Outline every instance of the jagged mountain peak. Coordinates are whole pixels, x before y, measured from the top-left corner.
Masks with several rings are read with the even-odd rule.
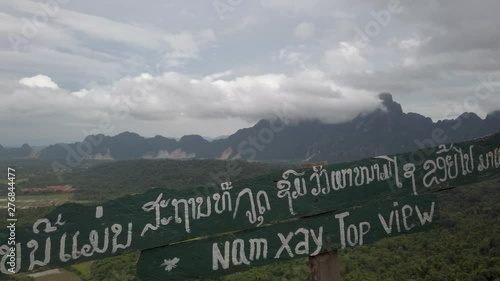
[[[185,135],[181,137],[179,141],[207,141],[201,136],[196,134],[192,134],[190,135]]]
[[[124,131],[126,132],[123,132],[113,137],[116,138],[143,138],[143,137],[136,133],[128,131]]]
[[[383,92],[378,95],[379,99],[383,100],[385,102],[390,103],[394,102],[393,99],[393,97],[391,93],[385,92]]]
[[[385,92],[381,93],[380,93],[378,97],[382,100],[382,106],[386,109],[388,113],[398,115],[403,114],[402,106],[398,103],[393,100],[393,98],[392,94]]]
[[[315,120],[292,120],[286,127],[277,120],[261,120],[251,127],[242,129],[227,137],[212,141],[208,141],[199,135],[186,135],[178,140],[158,135],[149,139],[128,131],[114,136],[92,135],[93,140],[100,140],[92,149],[92,155],[85,155],[84,158],[103,159],[172,158],[193,158],[229,159],[240,158],[250,160],[298,160],[342,162],[380,155],[410,151],[418,149],[417,140],[428,139],[435,128],[443,129],[447,137],[446,142],[462,141],[482,136],[500,131],[500,111],[490,113],[484,121],[474,113],[465,113],[457,119],[434,122],[429,118],[417,113],[404,113],[400,104],[395,101],[390,93],[380,93],[381,107],[372,112],[360,114],[352,121],[335,124],[325,124]],[[81,142],[64,145],[53,145],[43,148],[38,157],[46,159],[64,159],[70,151],[81,151]],[[0,158],[25,158],[31,156],[33,149],[26,144],[19,148],[0,149]],[[272,128],[282,128],[277,130]]]
[[[487,114],[486,119],[490,119],[494,120],[495,119],[499,120],[500,118],[500,110],[495,110],[497,111],[493,111]]]
[[[462,114],[458,117],[461,119],[473,121],[480,121],[482,120],[476,113],[472,112],[466,112]]]
[[[20,147],[23,149],[31,149],[31,146],[29,144],[25,143]]]

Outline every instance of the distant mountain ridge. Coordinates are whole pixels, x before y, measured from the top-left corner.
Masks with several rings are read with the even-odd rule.
[[[89,159],[112,159],[119,160],[144,158],[159,159],[165,158],[176,159],[202,158],[207,159],[232,159],[239,158],[249,160],[289,160],[341,162],[387,154],[391,154],[415,150],[425,145],[434,145],[468,140],[500,131],[500,111],[492,112],[484,120],[473,113],[465,113],[455,119],[434,122],[429,118],[416,113],[404,113],[400,104],[394,101],[391,94],[383,93],[379,95],[384,107],[367,114],[361,114],[349,122],[334,124],[324,124],[316,120],[302,121],[285,126],[284,120],[262,120],[252,127],[241,129],[226,138],[220,138],[210,141],[198,135],[186,135],[178,140],[161,136],[145,138],[135,133],[125,132],[115,136],[93,135],[88,136],[81,142],[69,144],[54,144],[36,152],[27,143],[19,148],[5,148],[0,145],[0,159],[27,158],[54,159],[68,159],[68,155]]]

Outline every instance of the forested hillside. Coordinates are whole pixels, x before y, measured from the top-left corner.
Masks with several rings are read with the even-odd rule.
[[[65,173],[59,178],[51,169],[51,161],[41,160],[24,160],[9,161],[9,166],[6,161],[0,161],[0,168],[6,170],[7,166],[18,168],[17,178],[22,180],[17,182],[18,191],[28,188],[58,185],[69,185],[77,189],[73,195],[73,199],[98,201],[107,200],[130,194],[141,193],[150,188],[165,188],[181,190],[190,189],[201,186],[210,187],[228,180],[237,180],[265,174],[292,165],[287,163],[253,163],[236,160],[231,161],[213,160],[171,160],[167,159],[149,160],[144,159],[123,161],[85,161],[79,166]]]
[[[493,179],[488,181],[440,192],[441,218],[436,228],[428,232],[420,233],[385,239],[372,244],[340,251],[342,280],[466,280],[483,281],[498,280],[500,276],[500,199],[500,179]],[[111,195],[115,196],[138,192],[150,186],[160,185],[173,188],[183,188],[204,184],[213,180],[211,176],[212,171],[227,171],[227,161],[179,161],[166,160],[149,162],[153,160],[136,160],[138,161],[112,162],[82,168],[64,179],[81,190],[73,195],[100,200]],[[138,252],[125,255],[96,261],[72,267],[67,269],[77,272],[83,280],[138,280],[135,274],[135,263],[138,258]],[[226,276],[216,280],[240,281],[251,280],[309,280],[309,268],[305,259],[300,259],[290,262],[277,263],[269,266],[252,268],[245,272]],[[238,178],[263,174],[279,167],[265,164],[234,162],[241,170],[234,178]],[[49,211],[51,207],[19,210],[20,223],[27,223]],[[35,173],[34,177],[23,183],[25,185],[43,175]]]

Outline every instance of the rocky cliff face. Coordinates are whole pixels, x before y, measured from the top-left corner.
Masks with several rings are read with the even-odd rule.
[[[296,122],[286,126],[279,120],[262,120],[252,127],[239,130],[226,138],[209,141],[197,135],[189,135],[177,140],[160,136],[146,138],[134,133],[126,132],[112,137],[101,135],[88,136],[84,141],[71,144],[58,144],[49,146],[36,154],[40,159],[64,159],[69,155],[90,159],[114,159],[119,160],[145,158],[197,158],[226,159],[241,158],[249,160],[297,160],[342,162],[380,155],[397,153],[415,150],[425,146],[433,146],[445,143],[464,141],[500,131],[500,111],[490,113],[484,120],[473,113],[464,113],[456,119],[434,122],[429,118],[416,113],[404,113],[400,104],[394,101],[391,94],[382,92],[379,96],[382,101],[382,107],[368,114],[361,114],[349,122],[337,124],[326,124],[313,120]],[[0,159],[33,157],[32,149],[26,144],[19,148],[6,149],[0,145]]]
[[[6,148],[0,145],[0,159],[23,158],[28,158],[32,157],[36,155],[31,147],[27,144],[23,144],[21,147],[17,148]]]

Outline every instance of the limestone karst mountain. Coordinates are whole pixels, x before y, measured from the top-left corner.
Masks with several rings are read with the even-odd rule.
[[[43,159],[64,159],[70,154],[87,159],[114,159],[119,160],[145,158],[159,158],[182,159],[189,158],[222,159],[242,158],[248,160],[299,160],[340,162],[387,154],[391,154],[415,150],[424,146],[463,141],[490,134],[500,131],[500,111],[492,112],[484,120],[473,113],[465,113],[455,119],[434,122],[429,118],[416,113],[405,113],[400,104],[394,101],[390,93],[379,94],[383,107],[367,114],[361,114],[349,122],[334,124],[324,124],[315,120],[293,122],[280,131],[265,135],[263,131],[269,132],[272,120],[262,120],[252,127],[241,129],[230,136],[209,141],[198,135],[187,135],[178,140],[161,136],[146,138],[134,133],[126,132],[113,136],[96,135],[88,136],[83,142],[68,144],[59,144],[51,145],[34,154],[31,147],[26,144],[19,148],[5,148],[0,145],[0,159],[39,157]]]

